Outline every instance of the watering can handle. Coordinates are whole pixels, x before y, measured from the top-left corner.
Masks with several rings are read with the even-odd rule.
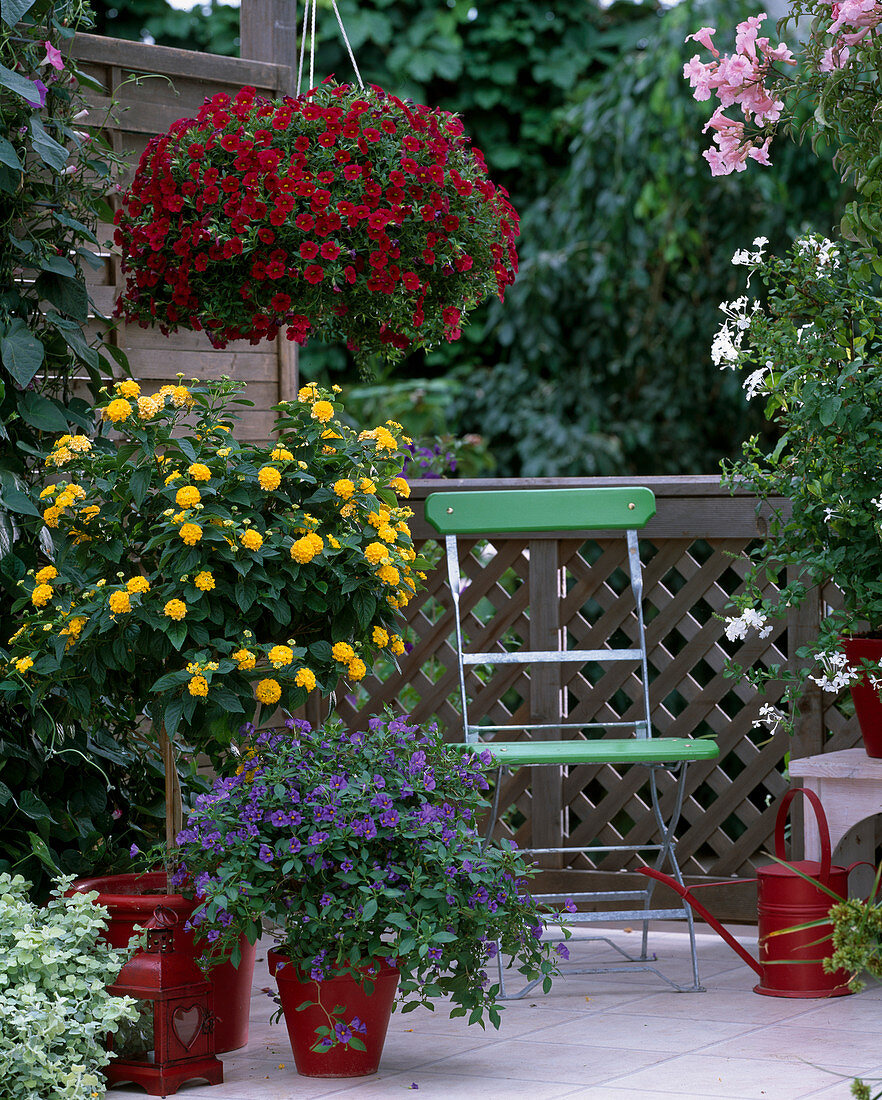
[[[846,869],[846,876],[850,876],[851,872],[858,867],[863,866],[868,867],[875,872],[877,868],[876,864],[866,860],[858,860],[851,863]],[[875,880],[873,891],[865,901],[868,905],[875,900],[879,893],[880,887],[882,887],[882,875]]]
[[[816,818],[820,842],[821,854],[819,881],[825,885],[829,885],[831,866],[831,847],[828,823],[821,801],[816,793],[806,788],[798,787],[789,790],[782,801],[777,814],[775,829],[775,857],[781,861],[785,861],[784,831],[790,805],[796,795],[802,793],[813,808]]]

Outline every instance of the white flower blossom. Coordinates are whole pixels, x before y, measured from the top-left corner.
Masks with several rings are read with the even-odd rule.
[[[771,362],[767,361],[766,365],[760,368],[748,375],[743,384],[746,398],[750,400],[764,390],[764,382],[767,374],[771,368]]]
[[[844,652],[836,651],[820,652],[817,657],[818,662],[821,667],[821,674],[817,676],[809,676],[810,680],[819,686],[825,691],[836,693],[852,683],[856,677],[855,671],[848,667],[848,660]]]
[[[826,238],[817,238],[808,236],[797,240],[796,245],[801,255],[815,258],[817,267],[822,268],[829,266],[834,269],[839,267],[839,251],[832,241]]]
[[[737,617],[727,618],[725,630],[726,637],[731,641],[746,639],[749,630],[753,629],[757,631],[760,638],[766,638],[772,631],[772,625],[768,624],[767,615],[752,608],[747,608]]]
[[[779,708],[771,704],[764,704],[760,707],[758,719],[752,723],[752,728],[766,727],[772,735],[776,732],[780,724],[787,720],[787,715]]]
[[[768,238],[762,237],[758,237],[754,239],[753,244],[757,251],[751,252],[745,249],[737,250],[733,256],[732,261],[733,265],[748,266],[753,266],[763,262],[763,255],[764,247],[768,242]]]
[[[871,500],[871,503],[877,510],[882,511],[882,492],[878,497]]]

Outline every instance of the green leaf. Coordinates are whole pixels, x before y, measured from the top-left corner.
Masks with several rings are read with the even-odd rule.
[[[5,138],[0,137],[0,163],[1,163],[19,172],[23,171],[23,167],[16,151],[12,144]]]
[[[366,1047],[363,1041],[356,1036],[352,1036],[349,1040],[348,1045],[352,1049],[360,1051],[366,1051]]]
[[[13,488],[8,488],[0,492],[0,503],[9,511],[33,516],[39,518],[40,513],[27,496],[22,492]]]
[[[0,163],[0,191],[10,194],[15,194],[18,190],[21,180],[21,174],[16,172],[5,164]]]
[[[32,115],[30,121],[31,136],[33,149],[44,163],[59,172],[63,171],[70,156],[69,150],[59,143],[47,133],[38,115]]]
[[[6,784],[0,781],[0,806],[6,805],[13,797],[12,792]]]
[[[59,870],[45,841],[37,834],[29,830],[27,834],[31,844],[31,849],[34,854],[53,875],[57,874]]]
[[[44,356],[44,349],[42,344],[34,335],[21,318],[13,318],[0,339],[0,359],[3,365],[20,387],[24,388],[31,382],[42,364]]]
[[[33,392],[23,392],[19,400],[19,410],[24,420],[32,426],[42,431],[64,433],[68,428],[68,423],[62,411],[54,401]]]
[[[68,277],[76,277],[76,269],[71,261],[62,256],[57,255],[53,255],[40,259],[39,264],[41,270],[50,272]]]
[[[0,0],[0,18],[10,27],[14,27],[30,9],[36,0]]]
[[[166,629],[165,633],[176,650],[180,650],[187,636],[187,625],[183,622],[174,622]]]
[[[178,728],[183,710],[183,696],[177,696],[168,703],[165,709],[163,716],[163,721],[168,737],[173,738]]]
[[[209,699],[217,705],[223,707],[226,711],[234,713],[244,713],[244,708],[239,697],[227,688],[217,687],[212,684],[210,688]]]
[[[37,90],[30,80],[0,64],[0,86],[4,87],[32,104],[37,98]],[[5,21],[6,6],[9,0],[2,0]]]
[[[39,294],[64,314],[83,324],[88,321],[88,294],[84,283],[78,278],[67,277],[43,271],[35,282],[35,288]]]
[[[362,919],[366,921],[372,918],[377,911],[378,907],[377,898],[371,897],[364,906],[362,913]]]
[[[47,805],[37,796],[31,790],[26,790],[22,794],[19,800],[19,808],[26,815],[34,820],[45,819],[53,820],[52,815]]]
[[[130,483],[131,491],[133,500],[136,506],[140,509],[146,496],[147,490],[150,484],[152,473],[152,469],[148,466],[137,469],[131,478]]]

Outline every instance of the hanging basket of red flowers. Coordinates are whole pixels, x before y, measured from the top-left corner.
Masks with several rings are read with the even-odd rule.
[[[181,328],[204,330],[217,348],[231,341],[273,339],[281,332],[302,345],[310,338],[344,340],[362,366],[377,354],[393,361],[416,349],[459,338],[463,316],[494,291],[501,298],[517,272],[518,219],[505,190],[489,180],[483,155],[471,145],[458,116],[404,101],[374,86],[363,88],[327,81],[300,97],[269,101],[245,87],[233,99],[219,94],[206,102],[195,119],[177,121],[168,133],[150,141],[116,218],[115,240],[122,250],[126,282],[116,313],[143,326],[158,324],[165,334]]]

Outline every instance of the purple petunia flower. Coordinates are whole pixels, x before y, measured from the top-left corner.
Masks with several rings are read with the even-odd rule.
[[[561,942],[556,945],[555,950],[556,952],[562,959],[567,960],[569,959],[569,951],[566,945]]]
[[[261,844],[258,853],[258,858],[265,863],[269,864],[269,863],[273,862],[274,856],[272,848],[265,844]]]
[[[133,843],[130,848],[129,852],[130,858],[134,859],[138,855],[140,851],[137,844]]]

